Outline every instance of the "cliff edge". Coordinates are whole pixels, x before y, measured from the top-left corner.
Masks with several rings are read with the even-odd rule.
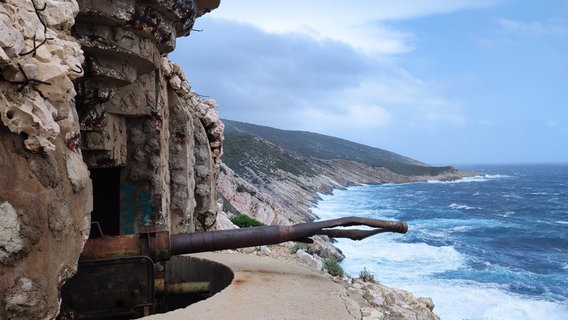
[[[288,131],[233,121],[223,120],[225,131],[224,156],[217,184],[223,211],[218,217],[217,228],[234,228],[228,217],[233,215],[246,214],[266,224],[292,224],[312,221],[318,218],[309,210],[317,200],[320,193],[328,193],[335,189],[362,184],[402,183],[433,180],[456,180],[476,174],[464,172],[452,167],[436,167],[384,150],[365,146],[340,139],[307,132]],[[341,282],[361,308],[361,319],[439,319],[433,312],[434,304],[430,298],[417,298],[408,292],[357,279],[336,277],[336,282]],[[344,259],[343,254],[333,245],[331,240],[324,236],[315,236],[313,244],[290,255],[292,244],[259,248],[249,248],[241,251],[304,264],[317,271],[325,271],[324,258]]]

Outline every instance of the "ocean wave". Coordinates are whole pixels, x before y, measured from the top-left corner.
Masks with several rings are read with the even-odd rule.
[[[356,276],[366,266],[382,284],[407,290],[418,296],[432,296],[436,305],[434,311],[444,319],[513,319],[517,320],[566,319],[568,312],[568,292],[565,287],[568,264],[565,253],[567,236],[563,229],[568,223],[566,215],[566,176],[551,175],[543,178],[538,172],[502,170],[510,175],[489,175],[465,178],[457,181],[430,181],[441,185],[431,185],[424,182],[391,186],[367,186],[339,194],[346,197],[330,199],[333,210],[364,209],[354,204],[360,202],[348,198],[366,197],[372,203],[363,207],[378,214],[377,218],[390,217],[408,222],[409,230],[407,234],[383,234],[360,241],[340,240],[337,244],[347,257],[341,264],[347,273]],[[493,181],[488,183],[466,184],[470,182],[482,182]],[[330,209],[323,203],[320,209]]]
[[[564,319],[568,311],[568,301],[549,301],[507,291],[507,286],[493,283],[481,283],[473,280],[443,279],[433,277],[438,274],[434,269],[439,268],[448,270],[452,269],[457,270],[463,261],[459,255],[451,254],[447,259],[437,255],[452,252],[452,248],[448,247],[432,250],[432,248],[416,247],[413,249],[426,249],[424,257],[428,263],[413,261],[405,254],[400,263],[389,260],[379,261],[374,265],[370,265],[363,260],[353,259],[349,256],[342,264],[347,273],[354,277],[358,275],[360,271],[366,268],[376,275],[381,284],[409,291],[416,296],[424,296],[431,297],[435,304],[434,312],[443,319],[456,320],[466,319],[479,320],[506,319],[517,320],[537,320],[544,319],[557,320]]]
[[[507,218],[512,216],[516,214],[518,214],[514,211],[507,211],[503,213],[497,213],[497,215],[503,217]]]
[[[510,199],[523,199],[524,197],[516,193],[512,193],[510,192],[502,195],[503,198]]]
[[[448,207],[452,209],[461,209],[466,210],[481,209],[478,207],[473,207],[463,204],[451,203]]]
[[[555,302],[536,299],[516,294],[509,293],[499,286],[488,284],[481,284],[471,281],[456,282],[431,280],[423,284],[394,283],[393,286],[407,290],[418,296],[427,296],[432,297],[435,304],[434,312],[443,319],[448,320],[468,319],[475,320],[490,320],[494,319],[507,320],[538,320],[542,319],[553,320],[565,319],[568,309],[566,302]]]
[[[508,178],[512,178],[512,176],[506,175],[497,174],[493,175],[488,174],[486,175],[481,175],[477,176],[465,177],[460,179],[448,181],[449,180],[428,180],[427,183],[453,184],[458,183],[482,182],[491,181],[489,180]]]
[[[434,219],[414,220],[408,222],[410,226],[412,231],[425,230],[429,232],[435,230],[444,230],[452,228],[464,226],[464,227],[481,228],[511,227],[516,225],[507,222],[494,219],[485,219],[481,218],[463,219],[435,218]]]
[[[451,246],[442,246],[438,247],[429,245],[424,243],[402,243],[389,240],[387,237],[366,239],[365,246],[341,238],[336,244],[343,252],[349,252],[348,256],[342,263],[347,272],[353,271],[357,273],[365,267],[381,267],[381,277],[385,279],[391,278],[392,279],[400,277],[401,274],[407,274],[416,277],[423,277],[450,270],[456,270],[462,267],[467,263],[466,257],[457,251]],[[372,248],[378,248],[375,250],[369,250]],[[370,263],[374,264],[371,266],[367,265]],[[428,260],[428,264],[423,262]]]

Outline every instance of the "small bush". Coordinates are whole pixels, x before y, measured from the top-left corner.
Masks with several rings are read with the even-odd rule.
[[[249,216],[244,214],[240,214],[240,215],[233,216],[229,218],[232,223],[241,228],[252,227],[265,226],[265,224]]]
[[[365,289],[363,294],[362,296],[364,300],[365,298],[365,300],[370,302],[374,297],[373,296],[369,291],[368,289]]]
[[[374,276],[365,266],[364,268],[361,272],[360,270],[359,277],[360,279],[365,282],[376,283]]]
[[[338,262],[337,259],[333,258],[325,258],[324,261],[324,266],[327,270],[330,275],[335,276],[343,277],[345,272]]]
[[[298,250],[302,249],[307,252],[308,252],[308,244],[300,242],[296,242],[293,246],[290,251],[295,254]]]

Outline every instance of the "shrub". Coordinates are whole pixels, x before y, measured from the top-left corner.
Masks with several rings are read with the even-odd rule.
[[[295,254],[298,250],[302,249],[307,252],[308,252],[308,244],[300,242],[296,242],[293,246],[290,251]]]
[[[324,261],[324,266],[327,270],[330,275],[335,276],[343,277],[345,272],[338,262],[337,259],[333,258],[325,258]]]
[[[244,214],[240,214],[240,215],[233,216],[229,218],[232,223],[241,228],[252,227],[265,226],[265,224],[249,216]]]
[[[376,283],[374,276],[365,266],[364,268],[361,272],[360,270],[359,277],[360,279],[365,282]]]
[[[365,298],[365,300],[370,302],[374,297],[373,296],[369,291],[368,289],[365,289],[363,294],[362,296],[364,300]]]

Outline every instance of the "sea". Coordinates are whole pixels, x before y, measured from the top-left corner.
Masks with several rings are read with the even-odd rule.
[[[435,305],[434,312],[443,319],[488,319],[541,320],[568,319],[568,164],[533,165],[494,165],[458,166],[462,171],[476,172],[480,175],[450,182],[436,181],[398,184],[364,185],[335,190],[330,194],[323,194],[311,210],[322,220],[354,215],[380,219],[405,221],[410,225],[407,234],[384,233],[359,241],[339,238],[335,244],[347,256],[340,264],[350,276],[357,277],[365,267],[379,283],[411,292],[416,296],[432,297]]]

